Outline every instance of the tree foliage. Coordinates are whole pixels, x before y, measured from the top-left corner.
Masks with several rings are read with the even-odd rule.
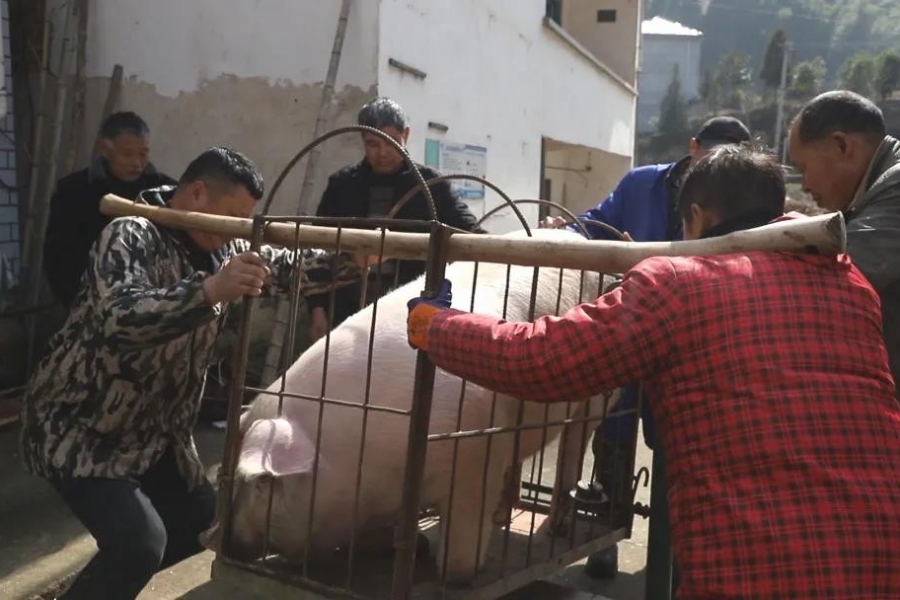
[[[806,100],[812,98],[822,91],[824,81],[827,71],[827,66],[825,60],[820,55],[811,60],[798,63],[793,69],[788,89],[789,96],[798,100]]]
[[[687,104],[682,92],[680,76],[677,64],[673,70],[673,76],[666,93],[661,103],[658,125],[658,132],[665,134],[674,134],[686,132],[688,127]]]
[[[877,70],[876,58],[871,54],[867,52],[859,52],[849,58],[845,63],[841,71],[840,78],[840,86],[845,89],[855,92],[868,97],[872,97],[875,89],[875,81]]]
[[[720,107],[741,110],[745,110],[748,96],[747,88],[752,81],[752,71],[750,67],[750,57],[745,54],[732,52],[724,55],[719,62],[714,79],[717,99]]]
[[[723,55],[729,52],[747,53],[756,72],[762,68],[768,41],[774,31],[782,28],[793,43],[798,61],[809,61],[821,55],[827,66],[826,81],[837,79],[845,62],[858,51],[867,51],[875,54],[897,47],[900,39],[900,2],[892,0],[711,0],[648,0],[646,18],[660,16],[703,31],[702,69],[713,69]]]
[[[892,93],[900,89],[900,54],[893,51],[886,51],[877,56],[876,67],[875,90],[883,101],[890,97]]]

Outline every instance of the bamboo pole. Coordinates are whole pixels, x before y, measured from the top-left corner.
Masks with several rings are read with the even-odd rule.
[[[449,243],[449,261],[475,261],[528,266],[566,268],[613,273],[625,272],[646,258],[657,256],[701,256],[758,250],[771,251],[814,251],[828,256],[846,252],[846,231],[842,213],[831,214],[784,221],[719,237],[693,241],[640,243],[536,237],[532,238],[489,235],[453,235]],[[109,194],[101,202],[101,212],[111,216],[140,216],[167,227],[200,231],[235,238],[250,239],[253,220],[177,210],[135,203]],[[384,241],[384,258],[424,260],[427,254],[429,236],[425,234],[388,231]],[[340,236],[343,251],[365,255],[379,255],[382,242],[380,231],[344,228]],[[326,249],[336,249],[337,229],[329,227],[301,225],[299,235],[307,246]],[[272,223],[267,225],[264,238],[267,243],[284,246],[292,246],[297,234],[294,224]]]

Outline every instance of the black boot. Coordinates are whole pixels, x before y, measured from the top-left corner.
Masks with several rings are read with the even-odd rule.
[[[584,568],[585,574],[589,577],[595,579],[612,579],[617,575],[618,569],[618,546],[613,546],[596,552],[589,557]]]

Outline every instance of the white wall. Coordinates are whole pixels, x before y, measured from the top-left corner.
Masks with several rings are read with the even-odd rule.
[[[152,158],[160,169],[177,178],[190,160],[206,147],[222,143],[243,151],[259,164],[269,185],[296,151],[311,140],[333,43],[341,2],[332,1],[263,0],[226,2],[219,0],[111,0],[91,3],[87,71],[88,75],[86,129],[90,134],[81,155],[86,157],[98,122],[114,64],[123,65],[126,79],[118,109],[138,111],[151,127]],[[379,1],[364,0],[353,3],[336,85],[335,101],[329,110],[329,128],[352,123],[360,106],[375,95]],[[361,157],[361,149],[355,135],[326,143],[314,191],[318,198],[329,172]],[[294,213],[305,166],[299,165],[276,200],[276,213]]]
[[[630,158],[633,154],[635,97],[544,24],[545,0],[455,0],[451,2],[408,2],[404,0],[383,0],[381,7],[378,72],[378,94],[392,96],[406,108],[411,118],[410,152],[417,161],[423,161],[426,137],[487,147],[487,177],[514,198],[534,198],[540,194],[541,136]],[[428,73],[424,81],[387,65],[391,57]],[[487,224],[493,232],[519,228],[513,216],[508,215]],[[426,128],[430,120],[450,126],[445,135]],[[537,207],[522,207],[531,222],[537,221]],[[485,208],[489,210],[501,201],[493,194],[488,194]]]
[[[263,78],[271,84],[309,84],[324,81],[341,3],[336,1],[286,0],[223,1],[219,0],[109,0],[91,3],[87,76],[108,76],[117,62],[123,65],[128,76],[153,85],[158,94],[171,97],[196,91],[207,82],[222,76]],[[373,25],[378,19],[378,1],[358,0],[352,6],[337,88],[349,85],[366,88],[374,83],[375,55],[377,30]]]
[[[702,37],[644,35],[643,48],[642,67],[639,77],[638,88],[639,92],[638,111],[639,131],[653,131],[652,120],[658,117],[660,105],[671,81],[674,67],[678,66],[684,98],[689,101],[699,97],[702,80],[700,61]]]

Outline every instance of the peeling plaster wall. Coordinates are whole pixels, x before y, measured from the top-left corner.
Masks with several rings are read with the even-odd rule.
[[[126,75],[118,110],[135,110],[151,127],[152,160],[160,169],[177,179],[190,160],[207,146],[225,144],[245,152],[261,167],[269,187],[288,160],[311,139],[319,107],[341,3],[286,0],[261,0],[223,3],[219,0],[118,0],[91,3],[87,72],[89,77],[85,123],[87,132],[96,132],[114,64],[121,64]],[[379,2],[368,0],[353,3],[337,79],[335,97],[329,111],[329,129],[354,122],[359,106],[375,95]],[[351,135],[325,144],[313,195],[321,196],[328,173],[363,156],[359,139]],[[272,212],[295,213],[305,166],[300,163],[279,194]],[[94,139],[88,135],[81,156],[88,156]]]
[[[545,0],[459,0],[443,3],[382,0],[378,91],[399,100],[411,117],[410,153],[422,162],[426,137],[487,147],[487,177],[515,198],[534,198],[540,193],[541,137],[603,151],[623,158],[608,164],[610,179],[622,176],[630,165],[633,153],[636,98],[564,38],[544,24]],[[500,232],[521,227],[508,209],[487,222],[489,230]],[[423,80],[388,65],[391,57],[427,73]],[[536,222],[539,208],[525,205],[521,208],[531,222]],[[450,126],[446,134],[426,128],[429,120]],[[502,201],[489,191],[483,209],[490,210]],[[623,51],[634,52],[635,39]]]

